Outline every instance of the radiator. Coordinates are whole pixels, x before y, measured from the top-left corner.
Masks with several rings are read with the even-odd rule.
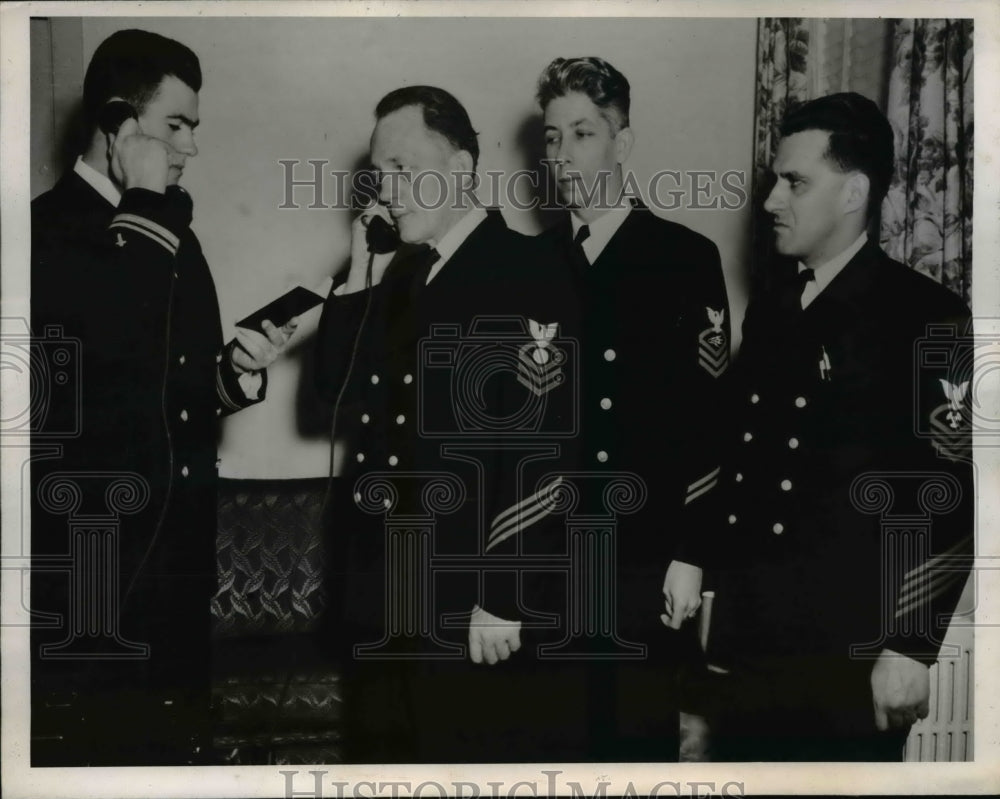
[[[960,654],[951,658],[943,658],[930,669],[931,690],[929,716],[913,727],[905,745],[904,760],[908,762],[924,762],[973,761],[973,696],[974,674],[972,613],[957,615],[945,638],[945,644],[960,647]]]

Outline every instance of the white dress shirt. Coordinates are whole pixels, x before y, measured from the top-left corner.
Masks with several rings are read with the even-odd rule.
[[[83,160],[82,156],[78,156],[73,168],[76,173],[115,208],[119,205],[121,198],[121,193],[108,176],[102,174],[90,166]]]
[[[435,248],[440,256],[429,272],[426,283],[429,284],[452,256],[481,222],[487,218],[487,213],[485,209],[476,207],[472,209],[455,224],[442,238],[440,242],[427,242]]]
[[[867,231],[863,233],[845,250],[821,265],[813,268],[815,278],[806,283],[801,296],[801,303],[804,310],[818,296],[850,261],[854,256],[864,245],[867,241]],[[803,263],[799,262],[798,269],[800,273],[807,268]]]
[[[571,220],[573,236],[575,238],[580,228],[586,224],[589,228],[589,237],[582,242],[582,249],[589,263],[593,264],[618,230],[632,210],[632,205],[629,203],[624,205],[610,209],[593,222],[588,223],[581,219],[575,212],[571,212]]]

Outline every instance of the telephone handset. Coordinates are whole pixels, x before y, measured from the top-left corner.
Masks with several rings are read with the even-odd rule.
[[[117,134],[120,127],[127,119],[132,118],[138,120],[137,112],[131,104],[121,99],[112,99],[103,106],[98,116],[98,125],[101,131],[106,134]]]
[[[121,126],[127,119],[131,118],[138,121],[138,113],[132,104],[119,98],[112,98],[102,107],[98,115],[98,126],[105,135],[117,134]],[[177,198],[183,198],[182,202],[187,208],[189,217],[192,204],[190,197],[184,189],[175,185],[168,185],[165,189],[165,194]]]
[[[375,254],[385,254],[395,251],[400,245],[400,240],[398,232],[393,226],[382,217],[377,215],[371,217],[366,228],[366,238],[369,251]]]

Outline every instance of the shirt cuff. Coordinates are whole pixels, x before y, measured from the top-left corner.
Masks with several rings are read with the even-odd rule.
[[[239,375],[237,379],[240,386],[246,398],[249,400],[255,401],[259,399],[259,394],[263,381],[262,374],[258,371],[253,372],[246,372]]]

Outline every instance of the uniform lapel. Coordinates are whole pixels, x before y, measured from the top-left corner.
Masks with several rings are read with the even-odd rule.
[[[789,312],[783,305],[782,299],[785,288],[793,283],[797,265],[793,263],[782,264],[773,289],[763,295],[757,316],[759,323],[775,329],[775,334],[790,341],[797,333],[812,331],[821,333],[833,327],[840,327],[854,318],[866,308],[871,296],[871,288],[875,279],[881,256],[881,250],[869,241],[808,306],[800,312]]]
[[[441,308],[449,312],[455,311],[453,292],[449,292],[449,285],[456,280],[461,281],[466,270],[476,269],[488,260],[492,241],[496,238],[496,232],[505,228],[505,223],[499,212],[491,209],[486,217],[466,238],[430,282],[419,291],[413,291],[413,279],[424,259],[425,247],[410,247],[397,253],[387,269],[384,281],[387,290],[385,320],[388,348],[395,352],[409,352],[414,348],[418,339],[426,333],[426,321],[436,321]]]
[[[79,235],[98,242],[104,243],[106,231],[114,216],[116,208],[72,169],[61,178],[56,188],[65,199],[66,206],[72,209],[72,228]]]
[[[625,265],[632,265],[636,260],[630,252],[637,238],[635,234],[641,221],[639,215],[650,213],[648,209],[643,204],[633,201],[633,208],[596,259],[591,265],[594,272],[603,277],[608,277],[607,273],[609,269],[620,269]]]
[[[551,229],[557,251],[562,260],[569,278],[569,284],[573,286],[578,296],[583,296],[591,266],[582,255],[574,243],[574,234],[569,214],[568,213]]]
[[[871,298],[871,292],[881,260],[882,252],[875,243],[869,241],[834,278],[803,312],[807,319],[827,319],[833,314],[840,314],[856,312],[866,307]]]
[[[815,371],[821,381],[835,383],[843,381],[846,375],[857,370],[859,364],[867,362],[880,345],[877,331],[884,315],[872,306],[878,293],[875,288],[882,253],[875,244],[867,243],[799,316],[799,324],[795,334],[795,345],[805,367],[810,372]]]
[[[487,217],[477,225],[458,247],[429,284],[428,288],[434,288],[436,283],[439,287],[456,277],[460,277],[462,271],[468,268],[474,268],[487,260],[490,255],[491,242],[497,238],[497,233],[506,229],[506,223],[498,210],[491,208],[487,210]]]

